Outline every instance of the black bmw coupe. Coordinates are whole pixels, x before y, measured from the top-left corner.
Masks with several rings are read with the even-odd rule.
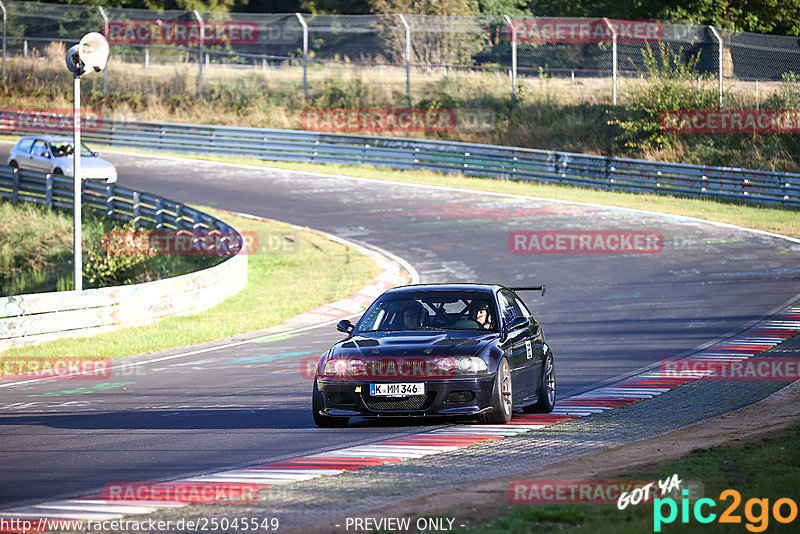
[[[477,284],[405,285],[388,290],[371,305],[355,325],[344,319],[336,327],[348,336],[320,356],[315,375],[312,406],[315,424],[322,427],[344,427],[351,417],[454,416],[477,419],[484,423],[504,424],[510,421],[513,409],[520,408],[526,412],[551,412],[555,406],[556,386],[553,356],[540,325],[514,290],[501,285]],[[516,291],[535,289],[545,292],[542,286],[534,288],[517,288]]]

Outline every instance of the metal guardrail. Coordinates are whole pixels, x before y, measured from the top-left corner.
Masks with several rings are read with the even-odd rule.
[[[99,129],[83,132],[86,139],[115,146],[180,153],[213,154],[253,157],[265,160],[366,165],[399,169],[428,170],[474,176],[579,186],[604,190],[659,194],[796,207],[800,207],[800,174],[670,163],[552,151],[445,141],[322,133],[317,132],[166,123],[117,121],[103,124]]]
[[[141,325],[161,318],[202,311],[239,292],[247,284],[247,253],[242,252],[210,268],[188,274],[141,284],[93,289],[0,297],[0,349],[71,336],[83,336],[125,326]],[[101,211],[108,217],[123,220],[133,220],[137,227],[146,226],[161,231],[187,232],[197,236],[212,235],[216,231],[220,232],[220,244],[227,239],[237,239],[238,232],[225,222],[177,202],[115,185],[83,181],[83,204]],[[73,200],[72,179],[62,176],[46,175],[0,167],[0,196],[16,203],[22,201],[40,203],[52,208],[71,209]],[[238,242],[247,245],[243,238]]]

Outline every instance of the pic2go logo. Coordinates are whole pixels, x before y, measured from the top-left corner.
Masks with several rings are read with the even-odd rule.
[[[747,521],[744,526],[749,532],[762,533],[769,527],[770,511],[773,518],[780,523],[787,524],[792,522],[797,518],[798,510],[796,502],[789,498],[782,498],[775,500],[770,510],[769,498],[751,498],[744,504],[744,514]],[[711,511],[717,506],[717,502],[709,498],[698,499],[693,506],[689,503],[689,490],[683,489],[680,509],[681,523],[686,524],[690,522],[690,509],[697,522],[706,524],[714,522],[718,516]],[[654,502],[653,515],[653,532],[661,532],[663,524],[671,524],[678,518],[679,506],[673,498],[655,498]],[[719,501],[726,501],[730,499],[731,503],[719,517],[718,522],[729,524],[742,524],[742,516],[735,514],[742,501],[741,494],[736,490],[728,489],[721,492],[719,496]]]

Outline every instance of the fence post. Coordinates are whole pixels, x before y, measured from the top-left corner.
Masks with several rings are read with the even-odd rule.
[[[102,6],[97,6],[99,11],[101,15],[104,20],[104,26],[103,33],[107,40],[108,39],[109,33],[109,20]],[[103,69],[103,94],[104,98],[107,94],[108,82],[108,69],[107,67]]]
[[[517,95],[517,33],[516,28],[511,19],[508,15],[503,15],[511,31],[512,64],[512,103],[516,103]]]
[[[106,217],[113,220],[114,218],[114,188],[110,185],[106,185]]]
[[[45,204],[48,209],[53,209],[53,198],[54,180],[52,174],[48,173],[45,177]]]
[[[204,22],[197,9],[192,12],[200,25],[200,38],[198,48],[198,100],[202,102],[203,96],[203,60],[204,50],[203,52],[204,44]]]
[[[407,103],[409,107],[411,106],[410,89],[410,70],[411,48],[411,34],[410,27],[403,14],[399,14],[400,19],[405,29],[405,49],[406,61],[405,65],[406,75],[406,93]]]
[[[617,82],[618,60],[617,49],[618,35],[616,30],[610,22],[609,19],[604,17],[603,21],[612,34],[612,105],[617,105]]]
[[[307,24],[304,19],[300,13],[295,13],[295,14],[303,28],[303,84],[304,98],[308,99],[307,78],[307,72],[308,50],[308,28]]]
[[[2,78],[6,78],[6,58],[7,44],[6,46],[7,38],[7,12],[3,2],[0,0],[0,9],[2,9],[2,74]]]
[[[133,220],[136,229],[140,228],[141,224],[140,220],[141,218],[141,213],[140,194],[138,191],[134,191],[132,195],[132,206]]]
[[[20,180],[19,167],[13,168],[12,185],[11,200],[12,204],[18,204],[19,190]]]
[[[724,74],[723,67],[724,63],[723,62],[724,46],[722,37],[714,26],[709,26],[710,31],[718,43],[718,54],[719,58],[718,65],[719,103],[719,108],[723,108],[723,80]]]
[[[164,227],[164,214],[163,199],[159,196],[156,201],[155,209],[156,223],[156,230],[162,230]]]

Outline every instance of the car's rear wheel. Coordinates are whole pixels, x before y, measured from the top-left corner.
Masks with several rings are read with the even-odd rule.
[[[14,160],[13,160],[9,162],[9,166],[13,169],[19,169],[19,167],[18,163]]]
[[[62,169],[58,168],[55,168],[52,173],[53,175],[58,176],[63,176],[63,172]]]
[[[324,408],[324,402],[322,397],[322,393],[318,390],[316,379],[313,386],[312,403],[313,418],[316,425],[323,428],[339,428],[346,427],[349,422],[349,417],[333,417],[325,415],[321,413]]]
[[[554,359],[552,353],[548,352],[546,356],[543,368],[543,374],[538,393],[538,401],[525,409],[526,413],[548,413],[552,412],[555,406],[556,388],[556,380],[554,366]]]
[[[480,422],[490,424],[503,424],[507,423],[511,420],[513,403],[511,375],[507,360],[503,357],[499,364],[493,389],[491,406],[492,412],[480,415]]]

